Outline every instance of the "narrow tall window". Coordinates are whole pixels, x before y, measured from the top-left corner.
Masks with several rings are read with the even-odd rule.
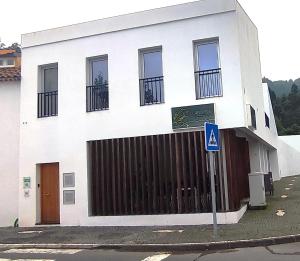
[[[218,41],[211,41],[209,42],[201,42],[195,43],[195,71],[196,91],[196,95],[197,99],[205,98],[222,96],[221,70],[219,62],[219,52]]]
[[[104,57],[88,59],[88,68],[89,72],[88,79],[88,83],[86,91],[87,108],[87,112],[97,111],[101,110],[105,110],[109,108],[109,104],[108,81],[108,61],[107,56],[102,56]]]
[[[58,65],[56,64],[52,64],[50,65],[40,66],[39,71],[40,77],[39,75],[40,81],[40,83],[38,95],[38,117],[40,118],[45,117],[56,116],[58,112]]]
[[[140,51],[140,67],[141,65],[140,72],[140,102],[141,106],[155,104],[164,103],[164,86],[163,81],[162,58],[162,48],[156,48],[154,49],[144,50]]]

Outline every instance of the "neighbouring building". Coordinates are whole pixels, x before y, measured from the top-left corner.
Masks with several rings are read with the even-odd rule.
[[[295,155],[294,163],[300,159],[300,154],[278,139],[275,123],[267,86],[262,85],[262,80],[257,28],[236,0],[203,0],[194,2],[109,18],[32,33],[22,35],[22,66],[19,177],[19,221],[21,226],[32,226],[39,224],[122,226],[149,225],[211,224],[211,201],[207,157],[204,147],[203,125],[205,121],[216,122],[221,130],[221,150],[216,156],[216,182],[218,219],[220,223],[236,223],[247,208],[243,205],[249,197],[249,173],[272,173],[274,179],[295,173],[282,151]],[[18,116],[18,103],[14,106],[16,121]],[[15,85],[16,101],[19,90]]]
[[[18,171],[19,147],[20,97],[20,84],[21,77],[20,60],[21,54],[14,50],[6,49],[0,49],[0,179],[3,185],[0,191],[0,226],[12,226],[17,218],[18,216],[18,197],[19,189],[18,185],[19,177]]]

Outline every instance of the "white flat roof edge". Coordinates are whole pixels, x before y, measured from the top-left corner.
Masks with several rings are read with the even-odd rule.
[[[228,12],[236,10],[236,0],[198,0],[200,1],[186,3],[172,6],[165,7],[128,14],[112,17],[97,20],[71,25],[25,34],[22,35],[22,48],[26,48],[41,45],[64,41],[102,34],[147,26],[193,18],[203,16]]]

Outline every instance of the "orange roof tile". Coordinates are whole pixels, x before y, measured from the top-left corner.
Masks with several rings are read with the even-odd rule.
[[[11,53],[15,53],[17,51],[10,49],[0,49],[0,55],[11,54]]]
[[[20,81],[21,79],[21,68],[19,67],[8,67],[4,68],[0,68],[0,82],[7,81]]]

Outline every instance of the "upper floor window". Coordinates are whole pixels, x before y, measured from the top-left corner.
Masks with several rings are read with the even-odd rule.
[[[0,67],[14,67],[15,65],[15,60],[13,59],[0,59]]]
[[[164,87],[163,80],[162,57],[162,48],[160,47],[158,48],[153,48],[145,50],[140,50],[139,54],[140,62],[140,106],[155,104],[164,103]]]
[[[256,130],[257,126],[256,119],[256,112],[254,108],[249,104],[247,104],[247,123],[249,128],[253,130]]]
[[[196,99],[222,96],[221,70],[219,60],[219,46],[218,41],[209,41],[205,42],[195,42],[194,46],[195,68],[196,93]]]
[[[270,128],[270,122],[269,117],[265,112],[265,126],[269,128]]]
[[[86,91],[87,108],[87,112],[109,109],[109,103],[108,80],[108,59],[106,55],[101,57],[93,58],[88,59],[88,75]]]
[[[38,116],[39,118],[44,117],[56,116],[58,113],[58,64],[51,64],[49,65],[44,65],[39,67],[39,80],[38,103]]]

